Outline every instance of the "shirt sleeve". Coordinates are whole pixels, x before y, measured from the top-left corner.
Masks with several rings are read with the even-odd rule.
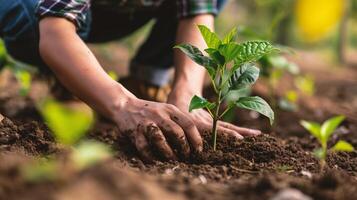
[[[80,29],[84,24],[86,20],[87,15],[86,15],[90,7],[90,0],[40,0],[36,9],[36,13],[39,18],[42,18],[47,16],[51,16],[62,17],[72,22],[76,25],[77,29]]]
[[[217,4],[217,0],[177,0],[177,6],[178,12],[177,14],[179,18],[183,18],[192,16],[200,14],[210,14],[217,15],[218,11]]]

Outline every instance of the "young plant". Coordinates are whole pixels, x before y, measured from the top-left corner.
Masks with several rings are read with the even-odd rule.
[[[322,168],[324,167],[325,163],[326,156],[329,149],[327,144],[330,138],[333,134],[336,129],[345,118],[344,116],[336,116],[326,121],[321,125],[315,122],[311,122],[302,120],[300,123],[307,130],[318,140],[321,146],[321,147],[315,150],[314,153],[315,156],[320,159]],[[354,147],[349,143],[343,140],[339,140],[332,148],[329,148],[334,151],[343,151],[350,152],[354,150]]]
[[[69,163],[73,170],[82,170],[111,157],[111,150],[105,145],[98,142],[87,140],[81,140],[85,135],[92,125],[95,120],[91,111],[88,107],[82,107],[77,105],[72,107],[66,106],[52,100],[48,100],[40,106],[41,113],[46,123],[51,130],[57,142],[68,149],[69,149]],[[23,170],[24,176],[26,180],[33,182],[48,180],[53,180],[60,177],[63,164],[53,157],[53,158],[40,160],[31,165],[26,166]]]
[[[227,112],[235,107],[238,107],[255,111],[269,118],[271,125],[274,120],[274,113],[266,101],[259,97],[252,97],[248,96],[238,98],[238,100],[228,102],[228,106],[222,113],[221,111],[223,102],[230,92],[250,87],[255,83],[259,76],[259,69],[253,63],[265,55],[277,50],[273,45],[266,41],[248,41],[240,44],[235,42],[237,35],[237,29],[235,28],[226,35],[222,41],[213,31],[202,25],[197,25],[208,47],[205,51],[208,55],[205,55],[196,47],[190,44],[182,44],[174,46],[183,52],[195,62],[205,68],[208,72],[212,85],[217,97],[216,102],[211,102],[199,96],[194,96],[191,101],[189,108],[190,112],[195,109],[205,109],[209,112],[213,119],[212,129],[213,149],[216,150],[217,130],[217,123]]]

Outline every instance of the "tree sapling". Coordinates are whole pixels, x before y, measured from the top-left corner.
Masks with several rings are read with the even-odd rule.
[[[260,70],[253,63],[265,55],[277,50],[273,45],[266,41],[248,41],[240,44],[235,42],[237,35],[237,29],[235,28],[226,35],[222,41],[213,31],[202,25],[197,25],[208,47],[205,51],[207,56],[202,53],[198,48],[190,44],[182,44],[174,46],[183,52],[195,62],[203,67],[207,70],[213,87],[217,97],[216,102],[210,102],[202,97],[194,96],[191,101],[189,108],[190,112],[195,109],[206,109],[210,114],[213,119],[212,131],[213,145],[213,149],[216,150],[217,130],[217,123],[227,112],[235,107],[238,107],[255,111],[269,118],[271,125],[274,120],[274,113],[266,101],[259,97],[241,97],[237,100],[228,102],[228,106],[222,113],[221,111],[223,102],[229,93],[235,90],[241,90],[249,87],[255,83],[259,76]]]
[[[303,120],[300,122],[303,127],[310,132],[310,134],[314,136],[319,142],[321,146],[321,147],[315,150],[314,153],[315,156],[320,159],[321,167],[323,169],[325,165],[325,161],[327,153],[329,149],[327,144],[331,136],[332,136],[336,129],[345,118],[344,116],[336,116],[326,121],[321,125],[315,122],[305,121]],[[330,148],[331,150],[336,151],[343,151],[350,152],[354,150],[354,147],[349,143],[343,140],[339,140],[335,145]]]

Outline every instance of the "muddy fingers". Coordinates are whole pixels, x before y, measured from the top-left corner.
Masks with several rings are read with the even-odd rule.
[[[218,123],[219,126],[232,130],[233,130],[237,132],[241,135],[246,136],[256,136],[261,134],[261,131],[259,130],[245,128],[239,127],[229,123],[220,121]]]
[[[144,135],[144,128],[143,126],[139,124],[136,131],[137,132],[131,131],[128,134],[129,138],[132,143],[133,144],[134,144],[136,149],[144,161],[149,162],[151,162],[156,159],[155,158],[152,153],[151,150],[150,146],[147,140]]]
[[[171,144],[174,148],[177,148],[175,152],[176,153],[179,155],[181,155],[185,158],[188,158],[190,153],[190,148],[189,144],[187,140],[184,132],[180,126],[173,122],[165,121],[167,122],[160,123],[159,127],[163,132],[167,139]]]
[[[180,112],[176,112],[172,114],[171,119],[179,125],[184,131],[187,139],[191,145],[194,151],[198,152],[202,152],[203,148],[203,143],[202,138],[199,132],[194,124],[187,116]]]
[[[149,143],[156,147],[159,152],[165,159],[170,160],[177,160],[177,158],[173,151],[167,142],[167,141],[164,135],[157,125],[153,123],[149,123],[151,124],[146,125],[145,129],[146,129],[144,133]]]

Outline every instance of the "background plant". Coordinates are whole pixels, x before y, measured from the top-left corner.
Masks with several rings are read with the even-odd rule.
[[[90,129],[94,121],[94,117],[92,111],[87,107],[81,107],[77,105],[73,106],[67,106],[52,100],[48,100],[39,106],[39,109],[47,125],[53,134],[56,141],[63,147],[69,150],[69,157],[70,165],[73,169],[78,170],[85,169],[99,162],[111,157],[111,150],[105,145],[95,141],[82,139]],[[48,159],[41,159],[37,162],[24,168],[24,174],[26,179],[30,181],[34,181],[51,180],[57,178],[61,171],[61,163],[53,157]]]
[[[328,146],[328,142],[338,126],[340,125],[345,118],[344,116],[336,116],[326,121],[321,125],[315,122],[306,121],[302,120],[301,125],[313,135],[318,141],[320,143],[321,147],[315,150],[314,153],[315,156],[320,159],[321,163],[323,169],[325,162],[328,150],[329,150]],[[333,151],[343,151],[350,152],[354,150],[353,146],[349,143],[343,140],[339,140],[335,145],[330,148]]]
[[[271,125],[274,120],[274,113],[266,101],[259,97],[252,97],[248,96],[244,97],[240,97],[235,101],[228,102],[228,106],[225,110],[221,112],[222,104],[231,91],[240,90],[251,87],[258,79],[260,70],[253,63],[263,56],[278,50],[267,41],[249,41],[239,44],[235,42],[237,35],[237,29],[235,28],[226,35],[222,41],[217,34],[208,29],[205,25],[197,25],[208,47],[205,51],[207,56],[202,53],[198,48],[190,44],[182,44],[175,47],[182,51],[196,63],[204,67],[208,72],[212,85],[217,97],[216,102],[211,102],[199,96],[194,96],[191,101],[189,108],[190,112],[195,109],[205,109],[209,112],[213,119],[212,131],[213,145],[213,149],[216,150],[217,130],[217,123],[227,112],[235,107],[238,107],[255,111],[269,118]]]
[[[19,92],[20,96],[27,96],[30,90],[30,89],[32,82],[32,77],[35,72],[36,72],[35,68],[31,67],[31,66],[21,62],[15,60],[10,56],[8,55],[6,51],[5,46],[2,40],[0,40],[0,73],[2,69],[2,68],[6,68],[10,69],[17,81],[20,87]]]

